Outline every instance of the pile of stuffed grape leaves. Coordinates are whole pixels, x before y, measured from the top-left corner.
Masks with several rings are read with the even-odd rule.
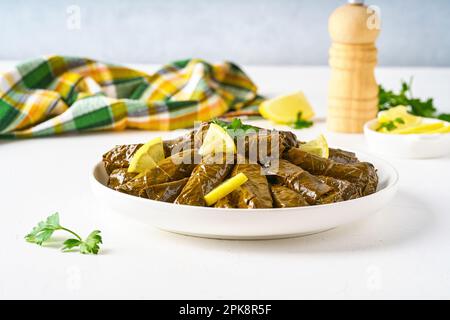
[[[103,155],[104,168],[109,176],[108,187],[120,192],[139,197],[172,203],[176,205],[207,206],[215,208],[287,208],[319,205],[351,200],[372,194],[377,191],[378,179],[376,168],[370,163],[359,161],[354,153],[339,149],[327,148],[322,153],[311,151],[307,142],[300,141],[294,133],[285,131],[269,130],[244,124],[239,119],[232,122],[216,120],[211,122],[203,123],[197,128],[178,138],[171,140],[154,139],[144,144],[118,145]]]

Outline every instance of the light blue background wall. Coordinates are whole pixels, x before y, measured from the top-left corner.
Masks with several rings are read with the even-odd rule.
[[[295,64],[318,65],[326,64],[329,41],[327,29],[327,19],[332,10],[345,1],[333,0],[173,0],[136,1],[42,0],[38,1],[0,0],[0,59],[22,59],[52,53],[88,56],[109,61],[162,63],[177,59],[196,56],[211,60],[229,59],[244,64]],[[369,3],[378,5],[381,9],[383,23],[381,36],[378,43],[380,51],[380,65],[450,66],[450,0],[373,0]],[[66,12],[69,5],[78,5],[81,10],[81,29],[70,30],[66,27],[68,16]]]

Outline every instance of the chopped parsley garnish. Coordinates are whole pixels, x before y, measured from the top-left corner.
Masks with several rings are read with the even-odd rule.
[[[241,120],[238,118],[236,118],[229,122],[218,119],[215,119],[211,121],[213,123],[220,126],[225,129],[232,138],[245,135],[250,133],[254,133],[259,131],[259,128],[251,125],[243,124]]]

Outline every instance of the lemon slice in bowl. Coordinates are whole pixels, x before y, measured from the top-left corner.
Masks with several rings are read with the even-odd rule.
[[[319,156],[323,158],[328,158],[329,156],[329,149],[327,141],[323,134],[321,134],[315,139],[303,144],[300,144],[299,149],[300,149],[306,152]]]
[[[428,132],[426,132],[430,134],[441,133],[450,133],[450,125],[446,125],[445,127],[445,124],[442,128],[436,129]]]
[[[216,124],[212,123],[209,128],[204,138],[203,143],[198,152],[202,156],[214,153],[221,153],[219,152],[228,153],[236,153],[236,146],[232,137],[228,134],[226,130],[220,126]]]
[[[285,95],[264,101],[260,106],[259,111],[263,117],[276,123],[285,124],[292,124],[298,119],[298,115],[301,114],[301,119],[306,120],[310,120],[314,117],[314,113],[313,109],[305,96],[302,92],[297,92]]]
[[[397,129],[390,132],[390,133],[399,134],[422,134],[433,133],[433,131],[441,130],[445,128],[445,124],[442,122],[437,122],[435,123],[431,123],[421,124],[404,128]]]
[[[205,201],[208,206],[215,204],[219,200],[223,198],[239,187],[243,184],[248,180],[247,176],[243,173],[238,173],[237,175],[227,180],[220,185],[204,196]]]
[[[422,117],[415,116],[409,113],[406,106],[397,106],[385,111],[379,112],[377,118],[380,125],[392,123],[397,129],[410,127],[418,125],[422,123]],[[387,128],[382,128],[385,129]],[[384,130],[387,131],[389,130]]]
[[[165,158],[162,138],[158,137],[151,140],[146,143],[136,151],[131,160],[129,165],[128,172],[133,173],[143,173],[157,166],[157,163]]]

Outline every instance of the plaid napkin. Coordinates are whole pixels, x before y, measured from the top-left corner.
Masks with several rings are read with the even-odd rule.
[[[255,84],[248,77],[237,65],[229,62],[214,65],[198,59],[178,61],[165,66],[154,74],[150,75],[136,70],[83,58],[56,56],[51,56],[26,62],[17,66],[14,70],[0,75],[0,137],[31,137],[55,135],[60,133],[100,130],[123,130],[127,128],[151,130],[168,130],[193,126],[194,121],[206,121],[222,115],[228,111],[237,111],[260,101]]]

